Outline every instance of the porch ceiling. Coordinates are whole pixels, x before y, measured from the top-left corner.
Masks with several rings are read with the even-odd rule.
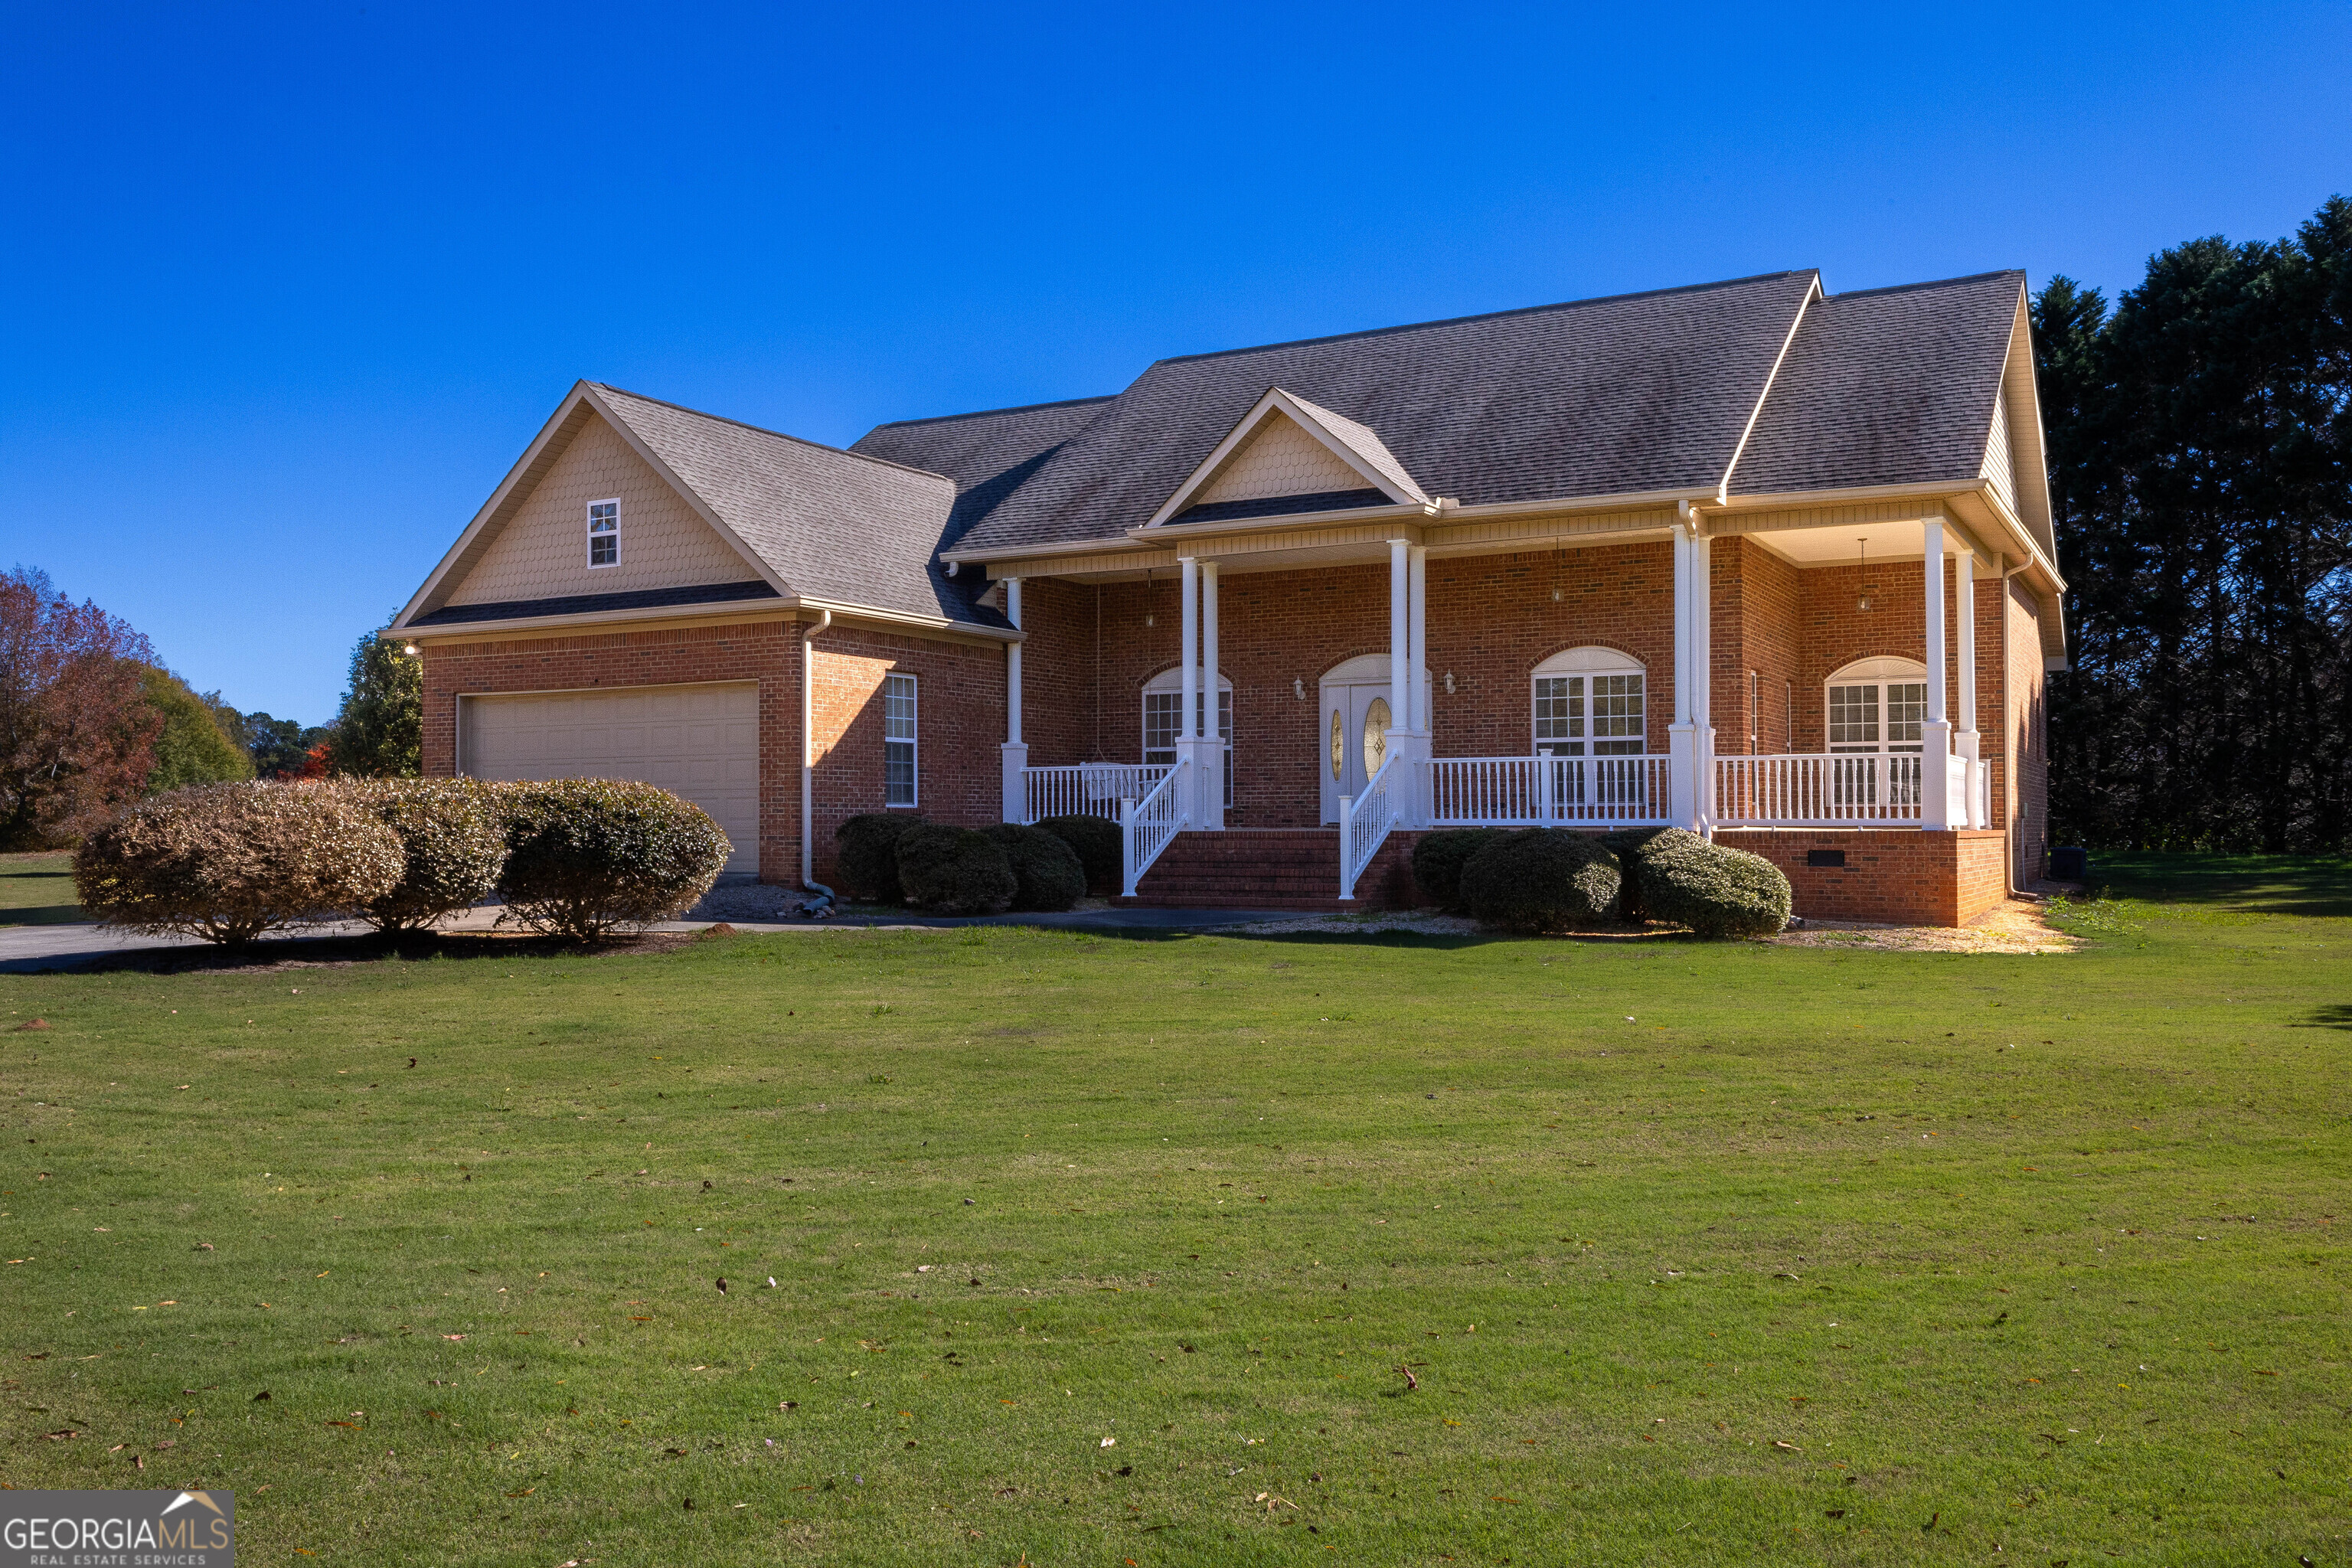
[[[1736,535],[1769,550],[1800,567],[1855,565],[1864,541],[1871,562],[1916,561],[1924,557],[1922,526],[1917,521],[1854,522],[1827,527],[1739,532]],[[1944,554],[1955,557],[1969,552],[1969,541],[1948,521],[1945,531]]]

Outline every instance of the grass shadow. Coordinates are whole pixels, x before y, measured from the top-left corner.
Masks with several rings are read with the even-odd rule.
[[[2321,918],[2352,918],[2352,858],[2336,856],[2233,855],[2158,852],[2099,852],[2093,856],[2094,875],[2110,895],[2165,903],[2200,905],[2245,912]]]
[[[2327,1028],[2352,1031],[2352,1004],[2337,1004],[2321,1006],[2305,1020],[2289,1026],[2303,1028]]]

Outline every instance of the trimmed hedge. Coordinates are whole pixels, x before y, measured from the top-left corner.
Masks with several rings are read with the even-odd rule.
[[[1791,910],[1791,891],[1786,877],[1768,860],[1750,853],[1713,843],[1687,830],[1667,829],[1656,833],[1636,852],[1642,892],[1653,917],[1688,927],[1704,938],[1754,938],[1773,935],[1786,926]]]
[[[1467,861],[1488,844],[1509,836],[1510,829],[1493,827],[1468,827],[1428,832],[1416,842],[1412,852],[1412,870],[1416,886],[1424,897],[1446,910],[1461,913],[1465,908],[1460,889],[1463,870]]]
[[[1027,911],[1059,911],[1070,910],[1086,892],[1087,874],[1076,852],[1058,837],[1039,827],[1013,824],[998,824],[979,830],[1003,848],[1017,884],[1012,909]]]
[[[1482,921],[1521,931],[1544,931],[1594,926],[1609,920],[1616,905],[1622,879],[1616,858],[1593,837],[1564,829],[1531,828],[1503,835],[1477,847],[1461,869],[1460,900]]]
[[[512,917],[531,930],[578,940],[599,940],[614,931],[677,917],[709,890],[731,849],[726,835],[700,807],[651,784],[586,779],[506,784],[499,791],[508,854],[499,884]]]
[[[930,912],[950,915],[999,914],[1010,907],[1020,888],[1005,847],[982,831],[939,825],[921,825],[901,835],[897,843],[898,879],[908,903]]]
[[[1122,860],[1119,825],[1098,816],[1071,815],[1043,819],[1034,826],[1060,839],[1074,851],[1082,868],[1088,894],[1107,898],[1118,892]]]
[[[1641,882],[1639,851],[1653,838],[1672,829],[1654,827],[1620,829],[1600,836],[1600,842],[1619,858],[1622,879],[1617,915],[1623,923],[1637,926],[1643,924],[1650,916]]]
[[[342,792],[325,786],[226,782],[175,790],[139,803],[86,837],[76,853],[74,869],[79,902],[108,926],[139,932],[186,934],[226,944],[242,944],[272,929],[333,920],[392,893],[404,875],[402,844],[394,833]]]
[[[866,814],[846,818],[835,830],[836,850],[835,876],[851,896],[868,902],[897,903],[906,900],[898,868],[897,849],[899,838],[911,830],[927,825],[925,817],[903,812]]]
[[[385,931],[426,928],[445,917],[484,902],[496,888],[508,855],[499,786],[467,779],[381,779],[346,781],[335,786],[397,836],[404,861],[401,879],[390,892],[358,906],[358,916]]]

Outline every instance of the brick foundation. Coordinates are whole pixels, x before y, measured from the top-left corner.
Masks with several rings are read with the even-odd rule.
[[[1960,926],[2003,903],[2006,894],[2003,860],[2004,834],[1996,830],[1784,830],[1726,828],[1716,833],[1717,842],[1759,855],[1780,868],[1791,882],[1794,912],[1802,917],[1904,924]],[[1811,851],[1843,852],[1843,867],[1813,866],[1808,860]]]

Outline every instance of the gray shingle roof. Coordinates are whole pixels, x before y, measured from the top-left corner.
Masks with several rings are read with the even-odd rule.
[[[1731,479],[1735,492],[1767,494],[1837,487],[1970,479],[1980,471],[2025,276],[2006,271],[1937,282],[1830,296],[1805,316]]]
[[[948,476],[957,486],[956,501],[938,549],[950,549],[1035,474],[1065,442],[1087,427],[1114,397],[1104,396],[893,423],[877,426],[851,446],[853,452]]]
[[[595,388],[607,406],[793,589],[804,596],[999,627],[1009,625],[999,613],[971,602],[972,584],[949,580],[935,559],[957,495],[955,481],[942,475],[781,435],[600,384]]]
[[[1145,522],[1262,395],[1277,385],[1370,428],[1423,489],[1471,504],[1681,488],[1709,489],[1721,479],[1816,274],[1804,271],[1171,360],[1156,363],[961,539],[963,551],[1113,538]]]

